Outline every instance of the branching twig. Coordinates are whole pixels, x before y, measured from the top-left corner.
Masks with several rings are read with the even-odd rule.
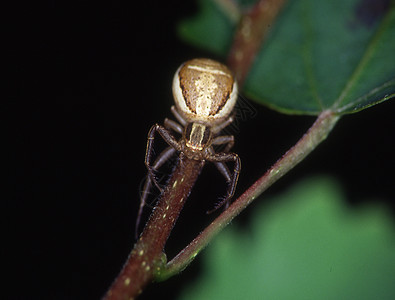
[[[166,265],[166,257],[163,251],[166,242],[182,208],[200,172],[204,162],[181,158],[178,163],[162,196],[154,210],[142,234],[131,253],[121,272],[104,298],[106,300],[133,299],[139,295],[145,286],[153,280],[163,280],[183,270],[206,245],[217,234],[236,216],[266,189],[304,159],[318,144],[324,140],[340,117],[331,111],[324,111],[304,136],[285,155],[226,210],[216,219],[196,238],[170,262]],[[242,85],[269,26],[273,23],[285,0],[260,0],[243,19],[237,32],[232,49],[228,58],[229,64],[240,83]]]
[[[172,260],[168,263],[167,268],[162,271],[159,275],[159,279],[163,280],[183,270],[196,256],[226,225],[269,187],[299,163],[319,145],[327,136],[338,120],[339,116],[330,111],[324,111],[319,116],[313,125],[299,141],[259,179],[245,192],[226,210],[218,217],[197,237],[183,250]]]

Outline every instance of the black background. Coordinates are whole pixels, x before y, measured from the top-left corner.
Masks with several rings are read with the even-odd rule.
[[[130,1],[109,1],[105,4],[93,1],[49,1],[38,4],[34,2],[14,7],[8,25],[9,38],[3,43],[9,52],[6,58],[13,66],[7,77],[7,87],[11,89],[11,96],[6,99],[6,129],[11,140],[3,145],[7,151],[7,186],[13,194],[4,198],[2,211],[6,234],[3,244],[6,280],[2,288],[2,299],[99,299],[118,273],[134,242],[134,229],[141,185],[146,171],[143,163],[147,132],[152,124],[170,116],[172,76],[179,64],[188,59],[201,56],[213,56],[184,44],[176,36],[175,25],[179,20],[195,14],[196,8],[194,1],[146,1],[143,5]],[[344,117],[325,142],[300,165],[268,191],[267,195],[277,194],[302,178],[324,174],[332,175],[341,180],[352,208],[370,201],[386,204],[393,215],[395,194],[394,183],[394,102],[389,101],[357,114]],[[235,133],[236,143],[234,150],[242,158],[242,171],[237,191],[237,196],[296,142],[313,122],[315,118],[282,115],[252,103],[257,113],[255,117],[243,120]],[[225,182],[212,166],[206,165],[182,214],[167,248],[169,256],[174,255],[215,216],[205,214],[225,191]],[[140,299],[152,299],[159,296],[173,299],[181,287],[195,278],[200,270],[199,257],[182,275],[149,287]],[[248,216],[254,208],[255,203],[235,221],[248,230]]]

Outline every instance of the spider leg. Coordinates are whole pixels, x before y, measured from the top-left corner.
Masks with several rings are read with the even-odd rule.
[[[231,173],[230,173],[229,169],[224,162],[216,162],[214,163],[216,167],[219,171],[225,178],[227,183],[230,184],[232,179]],[[230,197],[224,204],[225,206],[225,210],[228,208],[229,204]],[[209,213],[215,211],[217,208],[213,209],[215,210],[209,211],[207,212]]]
[[[232,181],[232,177],[231,173],[229,169],[224,162],[216,162],[214,163],[218,170],[225,178],[228,183],[230,183]]]
[[[241,167],[241,163],[240,159],[238,155],[234,153],[226,153],[222,152],[213,154],[214,150],[209,148],[209,154],[205,155],[207,160],[215,163],[220,172],[224,175],[227,180],[229,184],[227,194],[225,198],[215,206],[213,210],[208,211],[208,213],[211,213],[219,208],[229,201],[233,197],[237,183]],[[233,175],[231,175],[229,170],[225,164],[225,163],[230,161],[234,161],[234,166]]]
[[[224,162],[213,162],[219,171],[225,178],[228,183],[232,181],[231,180],[232,177],[229,169]],[[213,147],[210,146],[208,149],[210,155],[215,155],[215,151],[214,151]]]
[[[148,172],[148,176],[144,188],[141,201],[137,219],[136,224],[136,232],[140,221],[141,215],[142,210],[144,206],[148,191],[150,188],[153,182],[158,189],[162,192],[162,189],[159,185],[155,178],[154,171],[157,169],[174,154],[175,151],[181,151],[181,146],[169,131],[164,127],[158,124],[154,124],[151,128],[148,134],[146,151],[145,158],[145,164],[147,168]],[[150,165],[155,135],[157,131],[165,141],[170,147],[164,150],[157,158],[152,166]]]
[[[154,170],[150,164],[152,153],[155,134],[157,131],[162,137],[169,145],[170,146],[180,152],[181,148],[181,147],[177,141],[166,128],[158,124],[154,124],[151,128],[148,135],[147,141],[147,145],[145,159],[145,164],[147,168],[148,172],[149,175],[157,188],[162,192],[162,189],[157,182],[155,178],[154,171]]]
[[[135,234],[136,239],[138,235],[138,229],[143,209],[146,203],[147,198],[152,185],[152,180],[151,176],[147,176],[141,196],[140,203],[138,214],[136,219]],[[176,151],[173,147],[168,147],[158,156],[152,166],[151,166],[153,170],[157,170],[158,169],[168,160],[173,156]]]
[[[174,105],[172,106],[171,107],[171,111],[179,123],[184,127],[186,126],[188,122],[183,118]]]
[[[228,119],[218,125],[214,127],[213,127],[212,131],[214,134],[218,133],[223,130],[223,129],[231,124],[234,120],[234,115],[231,115]]]
[[[171,119],[165,118],[164,123],[164,124],[167,129],[171,129],[180,134],[183,134],[183,127],[179,124]]]
[[[212,142],[213,145],[220,145],[227,144],[223,152],[229,152],[229,150],[233,147],[234,143],[234,136],[232,135],[225,135],[221,136],[218,136],[213,139]]]

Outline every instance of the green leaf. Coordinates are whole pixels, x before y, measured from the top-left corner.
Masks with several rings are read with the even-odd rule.
[[[202,277],[184,289],[179,299],[281,299],[395,299],[395,227],[385,209],[373,205],[356,208],[347,207],[342,191],[336,183],[328,178],[315,178],[301,182],[281,195],[270,200],[271,204],[257,207],[249,230],[242,231],[235,226],[231,226],[220,235],[208,248],[204,254],[204,269]]]
[[[317,115],[325,109],[330,109],[341,114],[352,113],[395,97],[395,38],[395,1],[383,0],[327,0],[323,1],[307,0],[290,0],[269,33],[262,48],[258,54],[244,87],[244,92],[246,96],[279,111],[287,113]],[[210,0],[202,0],[206,5],[194,22],[193,32],[184,29],[184,38],[194,44],[225,56],[231,43],[235,25],[219,6],[219,1],[212,1],[209,9]],[[215,27],[215,17],[222,21],[223,26]],[[214,17],[214,9],[218,13]]]
[[[395,91],[395,39],[395,10],[393,6],[382,12],[384,15],[369,15],[370,5],[375,2],[354,0],[348,1],[339,0],[323,1],[302,0],[291,2],[280,17],[258,57],[247,80],[245,88],[248,96],[281,111],[293,113],[311,114],[315,115],[326,109],[334,110],[340,113],[350,113],[394,97]]]
[[[197,15],[189,19],[183,20],[178,27],[178,33],[181,38],[190,43],[200,48],[205,49],[219,55],[225,55],[231,44],[233,32],[235,28],[235,23],[222,7],[218,6],[217,3],[211,0],[198,0],[200,10]]]

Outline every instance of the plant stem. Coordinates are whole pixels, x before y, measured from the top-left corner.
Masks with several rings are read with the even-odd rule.
[[[142,291],[144,287],[154,279],[156,273],[160,273],[161,269],[166,263],[166,257],[163,251],[165,244],[190,192],[202,169],[204,162],[189,159],[181,155],[177,165],[161,197],[153,211],[139,239],[136,243],[129,257],[120,273],[102,300],[128,300],[136,298]]]
[[[181,156],[178,163],[160,200],[154,209],[144,230],[120,273],[103,299],[108,300],[134,299],[141,293],[145,286],[153,280],[165,279],[183,270],[207,244],[221,230],[254,199],[305,157],[326,137],[338,119],[333,113],[328,111],[322,113],[314,124],[302,139],[290,150],[260,179],[252,186],[223,213],[215,220],[179,254],[166,265],[166,257],[163,251],[166,242],[182,208],[205,162],[190,160]],[[235,73],[241,87],[269,28],[287,0],[260,0],[242,19],[236,34],[232,48],[228,58],[229,65]]]
[[[173,259],[167,265],[166,269],[163,269],[159,276],[160,280],[164,280],[182,271],[213,238],[243,210],[254,200],[275,182],[299,163],[319,145],[325,139],[340,117],[331,111],[327,110],[322,112],[303,137],[287,152],[260,178],[245,192],[236,200],[232,204],[232,205],[219,216],[197,237]]]
[[[259,49],[262,45],[265,38],[270,28],[287,0],[260,0],[246,13],[242,17],[234,37],[232,46],[228,56],[228,65],[234,72],[240,86],[242,86],[244,82]]]

